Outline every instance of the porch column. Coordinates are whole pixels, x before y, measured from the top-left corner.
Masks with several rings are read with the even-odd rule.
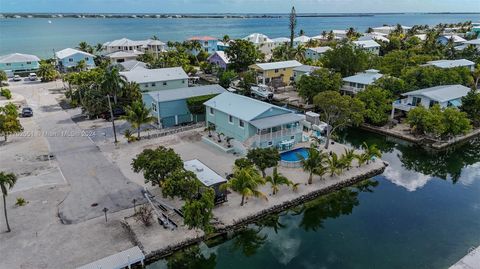
[[[392,105],[391,116],[390,117],[392,121],[394,119],[395,107],[393,106]]]

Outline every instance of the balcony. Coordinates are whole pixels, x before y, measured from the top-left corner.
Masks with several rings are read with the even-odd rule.
[[[303,133],[302,132],[302,128],[300,127],[294,127],[290,128],[284,128],[278,131],[261,133],[255,135],[251,137],[244,142],[245,146],[249,147],[253,145],[253,144],[260,145],[264,143],[272,142],[272,146],[276,146],[275,143],[281,141],[286,140],[290,140],[292,135],[293,136]]]
[[[341,91],[349,92],[353,94],[356,94],[364,89],[365,88],[359,88],[346,85],[343,85],[341,89]]]
[[[393,107],[393,109],[404,110],[402,111],[407,111],[407,112],[412,109],[416,107],[411,104],[412,103],[408,103],[408,99],[406,97],[405,99],[401,99],[394,101],[392,105]]]

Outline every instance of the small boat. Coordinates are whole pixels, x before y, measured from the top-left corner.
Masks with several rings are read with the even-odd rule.
[[[274,95],[272,91],[270,91],[268,86],[263,84],[259,84],[257,85],[251,86],[251,92],[253,96],[259,99],[264,100],[269,100],[273,99],[273,95]]]
[[[50,20],[48,20],[48,23],[51,24],[53,22]]]

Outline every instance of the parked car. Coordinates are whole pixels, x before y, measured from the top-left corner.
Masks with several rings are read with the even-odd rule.
[[[28,107],[24,107],[22,110],[21,116],[24,117],[31,117],[33,116],[33,112],[32,108]]]
[[[120,107],[113,108],[113,112],[112,110],[115,119],[126,114],[123,108],[121,107]],[[100,117],[109,121],[111,117],[110,111],[105,111],[99,115]]]
[[[30,81],[36,81],[37,79],[37,75],[34,73],[30,73],[28,77]]]
[[[14,81],[21,81],[22,79],[23,78],[18,75],[14,75],[13,80]]]

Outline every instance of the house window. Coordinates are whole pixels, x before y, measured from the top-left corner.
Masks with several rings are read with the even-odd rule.
[[[413,97],[412,102],[412,106],[418,106],[421,102],[421,98],[417,97]]]
[[[231,124],[233,124],[233,118],[230,114],[228,117],[228,122]]]
[[[11,66],[11,63],[7,63],[6,66]]]
[[[29,61],[25,63],[30,64],[32,63]]]
[[[157,85],[154,83],[152,83],[151,86],[154,87]]]
[[[214,115],[214,110],[211,106],[209,109],[209,111],[210,115]]]
[[[87,57],[85,57],[85,61],[89,61],[89,58]]]
[[[242,128],[244,128],[244,121],[243,120],[239,120],[239,126]]]
[[[166,86],[167,84],[167,82],[163,82],[163,86]]]
[[[438,102],[433,100],[430,100],[429,107],[432,107],[436,104],[438,104]]]
[[[274,72],[277,73],[280,71],[277,69],[275,69]]]
[[[156,112],[157,111],[157,107],[156,103],[152,103],[152,110]]]
[[[73,58],[69,58],[68,60],[69,62],[73,62]]]
[[[182,80],[182,84],[185,84],[185,80]]]
[[[148,88],[150,86],[148,84],[144,84],[145,88]]]

